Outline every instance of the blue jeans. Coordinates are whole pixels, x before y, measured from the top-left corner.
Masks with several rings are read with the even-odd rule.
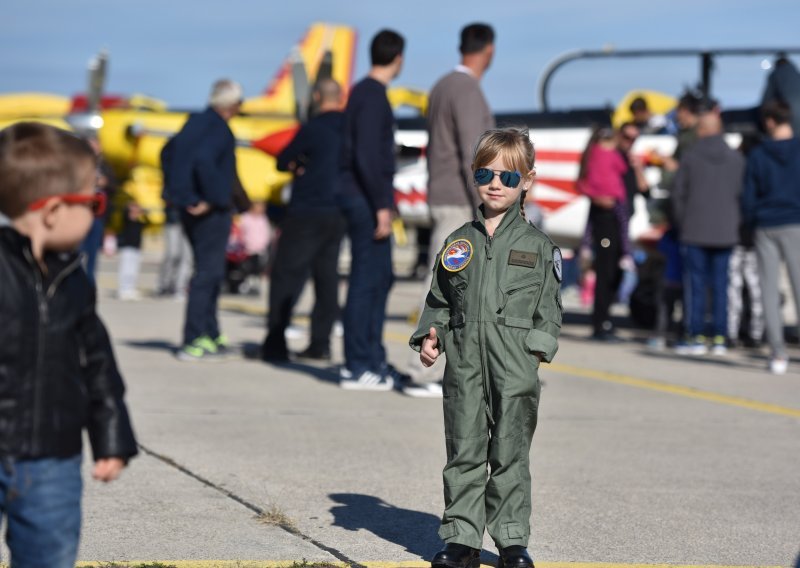
[[[346,306],[343,313],[345,366],[356,377],[364,371],[381,372],[386,362],[386,353],[382,340],[388,295],[393,283],[391,238],[375,240],[373,236],[376,225],[375,215],[365,198],[359,195],[350,195],[341,197],[341,207],[347,222],[348,235],[351,242],[352,257]]]
[[[81,455],[63,459],[49,458],[17,461],[12,458],[3,458],[0,470],[0,512],[7,517],[7,540],[13,568],[74,568],[77,556],[81,521]]]
[[[198,338],[206,335],[213,339],[217,338],[220,334],[217,316],[217,304],[226,269],[226,251],[232,220],[230,211],[214,210],[205,215],[194,217],[185,212],[181,213],[182,225],[192,249],[194,261],[194,271],[189,288],[183,337],[183,344],[188,345]]]
[[[686,287],[686,300],[688,316],[684,319],[688,324],[688,332],[691,336],[706,335],[706,302],[707,294],[710,288],[712,303],[712,331],[711,335],[727,337],[727,301],[728,269],[732,248],[720,248],[704,247],[693,245],[684,245],[684,278],[688,281]]]

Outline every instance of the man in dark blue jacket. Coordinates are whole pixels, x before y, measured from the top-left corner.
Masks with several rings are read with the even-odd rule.
[[[357,390],[392,390],[393,382],[388,370],[382,336],[387,300],[393,281],[391,250],[391,214],[394,204],[393,176],[395,171],[394,148],[394,117],[386,95],[386,87],[401,71],[403,60],[404,38],[394,31],[382,30],[371,41],[371,69],[368,75],[352,88],[345,115],[341,171],[341,201],[351,245],[352,259],[347,301],[343,319],[345,358],[342,387]]]
[[[769,139],[750,153],[746,169],[744,192],[742,198],[742,213],[745,224],[755,230],[755,244],[759,265],[767,340],[771,350],[769,369],[773,374],[784,374],[788,367],[788,353],[785,346],[778,288],[781,258],[786,264],[793,290],[795,305],[800,317],[800,207],[800,140],[796,137],[791,125],[791,111],[785,102],[773,101],[762,106],[762,114]]]
[[[219,80],[213,86],[208,107],[204,112],[191,115],[181,130],[164,147],[161,158],[164,175],[164,200],[180,209],[181,222],[192,247],[195,267],[190,285],[183,336],[183,346],[178,354],[180,360],[193,361],[223,355],[227,349],[225,337],[221,335],[217,319],[217,302],[225,272],[225,254],[231,223],[232,191],[237,180],[234,136],[227,122],[238,114],[242,96],[241,86],[231,80]]]
[[[332,327],[338,315],[338,260],[341,240],[345,229],[337,198],[343,122],[341,87],[333,79],[323,79],[315,85],[312,96],[319,113],[300,129],[294,138],[277,158],[278,170],[294,172],[292,191],[286,215],[280,224],[280,237],[271,274],[267,328],[268,332],[262,348],[262,360],[277,362],[289,360],[284,333],[290,322],[291,313],[310,271],[314,279],[315,303],[311,319],[311,338],[308,348],[297,355],[304,358],[327,360],[331,358],[329,340]]]

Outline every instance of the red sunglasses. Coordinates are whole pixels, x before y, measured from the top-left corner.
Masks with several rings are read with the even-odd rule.
[[[70,205],[86,205],[90,207],[95,217],[100,217],[106,212],[107,199],[105,193],[101,192],[97,192],[92,195],[70,194],[65,194],[50,196],[34,201],[28,208],[29,211],[35,211],[41,209],[52,199],[59,198],[63,202]]]

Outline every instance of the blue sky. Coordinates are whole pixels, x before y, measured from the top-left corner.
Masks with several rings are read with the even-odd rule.
[[[226,75],[241,81],[248,97],[261,92],[290,50],[312,21],[328,21],[355,26],[360,37],[356,76],[367,72],[367,41],[382,27],[394,28],[407,38],[406,66],[397,83],[426,90],[457,62],[458,33],[463,24],[483,20],[493,25],[497,33],[497,56],[483,84],[490,104],[494,110],[530,110],[536,108],[536,84],[543,67],[558,54],[575,49],[666,47],[773,47],[800,46],[800,3],[795,0],[669,0],[665,2],[561,0],[540,1],[408,0],[401,2],[350,0],[234,0],[218,1],[140,0],[125,3],[114,0],[27,0],[6,3],[0,23],[0,92],[41,91],[70,95],[85,89],[87,60],[102,47],[111,52],[108,92],[128,94],[138,92],[159,98],[178,108],[202,107],[211,81]],[[631,88],[653,88],[675,93],[698,79],[698,64],[694,59],[681,61],[577,63],[565,67],[554,80],[551,100],[559,107],[612,104]],[[760,59],[722,59],[715,75],[715,93],[727,107],[755,104],[760,96],[765,74],[759,67]]]

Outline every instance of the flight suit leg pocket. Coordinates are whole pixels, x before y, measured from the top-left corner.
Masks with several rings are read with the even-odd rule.
[[[441,539],[446,542],[454,537],[458,535],[458,529],[455,521],[450,521],[441,525],[438,531],[438,534]]]
[[[509,540],[522,538],[525,536],[524,533],[523,528],[519,522],[508,522],[503,524],[502,531],[506,539],[510,539]]]

